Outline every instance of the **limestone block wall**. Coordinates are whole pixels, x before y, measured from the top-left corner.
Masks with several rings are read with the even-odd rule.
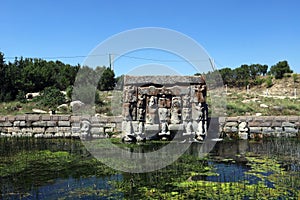
[[[222,132],[224,136],[230,136],[233,134],[241,134],[241,131],[238,129],[242,126],[239,125],[246,122],[248,130],[248,135],[250,138],[261,137],[295,137],[300,136],[299,132],[300,132],[300,116],[258,116],[260,117],[252,116],[241,116],[239,117],[227,117],[219,119],[221,132]]]
[[[115,132],[122,129],[121,128],[122,117],[110,117],[82,116],[60,115],[19,115],[17,116],[0,116],[0,137],[33,137],[37,138],[42,137],[46,138],[67,137],[80,137],[83,132],[88,133],[95,137],[105,137],[107,133],[111,132]]]

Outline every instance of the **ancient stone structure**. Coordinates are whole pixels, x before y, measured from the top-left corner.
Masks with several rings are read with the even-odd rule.
[[[300,137],[300,116],[258,116],[260,117],[254,116],[240,116],[238,117],[233,117],[219,118],[220,130],[224,137],[237,137],[241,139],[260,139],[266,137]]]
[[[123,101],[123,118],[122,131],[124,135],[124,141],[130,141],[152,139],[169,139],[178,134],[184,136],[199,140],[203,140],[207,132],[208,108],[206,102],[206,97],[207,89],[205,81],[202,76],[124,76]]]

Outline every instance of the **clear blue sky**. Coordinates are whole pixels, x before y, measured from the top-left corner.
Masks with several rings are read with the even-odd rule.
[[[272,65],[282,60],[287,60],[294,71],[300,73],[300,1],[296,0],[191,0],[184,1],[174,0],[155,0],[151,1],[131,0],[108,0],[104,1],[98,0],[55,0],[51,1],[29,0],[1,0],[0,17],[1,22],[0,35],[0,50],[7,57],[21,56],[26,57],[55,57],[88,55],[100,42],[117,33],[131,29],[145,27],[160,27],[172,29],[187,35],[194,39],[205,48],[211,57],[215,59],[218,68],[229,67],[235,68],[243,64],[251,64],[256,63]],[[63,62],[72,64],[83,63],[84,57],[77,58],[58,58]],[[130,58],[126,61],[117,63],[116,69],[123,67],[130,65]],[[121,70],[116,74],[124,72]],[[175,64],[180,67],[180,63]]]

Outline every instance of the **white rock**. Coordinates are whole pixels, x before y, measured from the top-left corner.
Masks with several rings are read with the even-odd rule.
[[[62,104],[58,106],[57,109],[66,108],[68,108],[68,105],[66,104]]]
[[[32,109],[33,112],[38,113],[40,113],[43,114],[48,112],[40,109]]]
[[[269,106],[265,104],[260,104],[260,107],[263,108],[268,108]]]
[[[262,113],[256,113],[256,116],[262,116]]]
[[[84,103],[78,100],[74,101],[73,100],[70,104],[70,105],[72,108],[75,107],[80,107],[84,105]]]

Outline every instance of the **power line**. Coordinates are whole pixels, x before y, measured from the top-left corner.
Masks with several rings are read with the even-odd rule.
[[[208,59],[202,59],[184,60],[185,59],[178,60],[172,59],[174,60],[168,59],[159,59],[143,57],[133,56],[126,55],[112,54],[93,54],[91,55],[86,55],[68,56],[48,56],[38,57],[41,59],[64,59],[83,58],[92,57],[109,56],[113,56],[117,57],[116,56],[128,58],[140,60],[154,61],[157,62],[187,62],[185,63],[194,62],[206,62],[210,60]],[[10,56],[9,57],[5,57],[5,59],[10,60],[17,59],[15,58],[20,58],[22,57],[14,56],[16,57]],[[27,56],[26,58],[28,58]]]

